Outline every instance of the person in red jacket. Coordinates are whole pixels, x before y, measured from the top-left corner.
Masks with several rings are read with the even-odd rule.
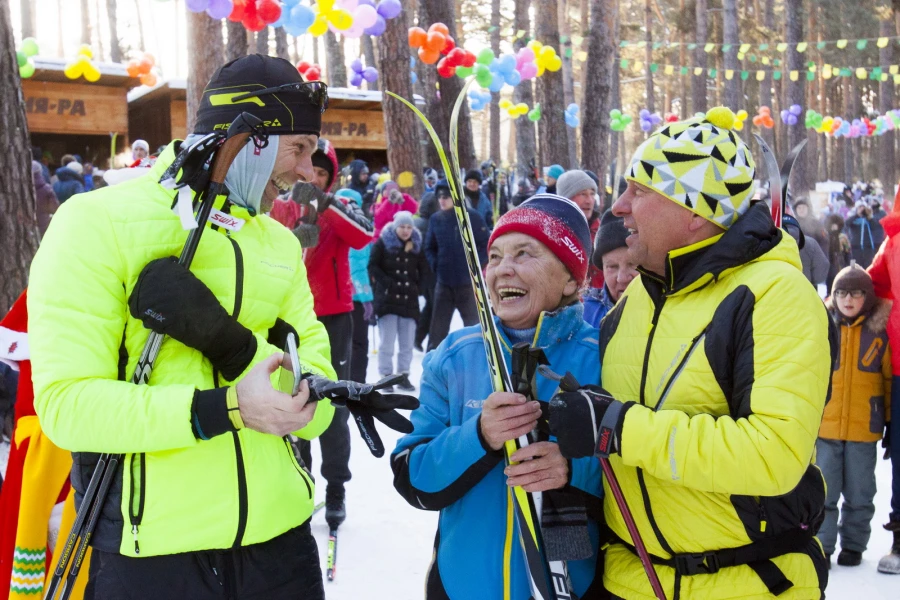
[[[392,222],[395,214],[401,211],[405,211],[415,214],[418,210],[418,202],[408,194],[402,193],[398,184],[389,180],[379,183],[374,209],[375,239],[379,238],[384,227]]]
[[[880,298],[894,300],[888,322],[888,336],[892,354],[892,372],[893,376],[890,403],[891,415],[900,415],[900,300],[900,219],[900,193],[898,193],[892,212],[881,220],[886,237],[868,270],[873,282],[876,295]],[[900,451],[891,453],[891,439],[900,440],[900,418],[895,417],[887,425],[882,444],[887,449],[886,456],[890,456],[892,463],[892,489],[891,510],[889,521],[884,527],[893,533],[894,539],[890,553],[881,559],[878,566],[880,572],[900,575]]]
[[[269,215],[296,232],[306,250],[304,259],[308,280],[314,299],[314,309],[319,321],[325,325],[330,340],[332,365],[341,381],[350,379],[352,330],[353,287],[349,262],[349,250],[363,248],[373,240],[373,225],[356,204],[330,194],[338,174],[337,157],[333,146],[327,140],[320,138],[318,148],[311,158],[317,178],[311,182],[327,196],[318,201],[317,212],[305,212],[305,207],[290,199],[276,202]],[[328,429],[319,437],[322,453],[321,473],[326,482],[326,520],[331,528],[337,528],[346,517],[344,484],[352,478],[349,468],[350,447],[349,413],[345,407],[336,407],[334,417]],[[310,442],[301,440],[298,444],[305,464],[312,470]]]

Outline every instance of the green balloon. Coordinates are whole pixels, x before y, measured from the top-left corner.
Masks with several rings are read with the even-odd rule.
[[[473,73],[474,69],[473,67],[464,67],[460,66],[462,67],[457,67],[455,72],[457,76],[464,79]]]
[[[490,48],[485,48],[478,53],[477,57],[476,62],[483,65],[490,65],[495,58],[493,53]]]
[[[621,117],[622,115],[621,111],[618,109],[612,109],[609,114],[612,119],[617,119]]]
[[[477,83],[484,88],[488,88],[491,84],[493,80],[493,74],[487,66],[481,63],[475,65],[475,78]]]
[[[21,66],[19,69],[20,78],[25,79],[29,78],[33,76],[35,72],[35,67],[34,63],[30,60],[28,60],[25,65]]]
[[[37,42],[35,38],[31,37],[24,39],[22,43],[21,48],[22,53],[29,57],[37,55],[39,52],[39,47]]]
[[[536,122],[540,120],[542,115],[542,111],[540,103],[536,103],[533,109],[529,111],[527,116],[530,121]]]
[[[24,66],[27,62],[28,58],[25,54],[20,51],[16,52],[17,63],[20,68]]]

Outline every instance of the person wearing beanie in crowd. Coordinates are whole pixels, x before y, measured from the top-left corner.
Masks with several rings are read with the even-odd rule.
[[[438,173],[435,169],[428,167],[423,168],[423,177],[424,189],[425,193],[433,192],[436,185],[439,179]]]
[[[150,150],[148,142],[142,139],[136,139],[131,146],[133,164],[132,166],[136,166],[146,159],[150,156]]]
[[[326,328],[316,318],[300,245],[292,232],[265,215],[278,194],[314,177],[312,161],[328,96],[325,84],[305,81],[289,61],[256,54],[234,60],[218,69],[204,90],[191,136],[171,142],[147,174],[114,186],[98,189],[60,207],[31,265],[27,303],[36,413],[44,433],[60,447],[73,452],[72,484],[78,509],[101,453],[124,454],[93,532],[86,596],[92,598],[202,598],[225,591],[234,597],[324,599],[317,547],[310,528],[315,489],[310,475],[298,465],[284,435],[317,438],[330,424],[335,408],[322,392],[324,377],[333,378]],[[238,223],[230,227],[201,223],[206,228],[189,270],[176,260],[188,235],[174,209],[179,192],[162,183],[177,175],[171,167],[197,138],[226,128],[245,111],[266,122],[267,145],[252,140],[238,152],[224,178],[229,194],[216,199],[214,207]],[[288,332],[296,334],[300,362],[309,374],[294,396],[274,388]],[[147,385],[135,385],[131,380],[151,329],[165,337]],[[364,396],[359,401],[333,394],[372,416],[372,401],[391,401]]]
[[[830,266],[827,257],[814,237],[808,236],[804,232],[800,223],[792,214],[783,215],[782,228],[790,234],[798,244],[803,272],[808,281],[818,290],[820,285],[827,293],[826,282]]]
[[[482,186],[483,178],[480,170],[472,169],[467,172],[465,177],[463,190],[465,197],[466,204],[480,215],[490,230],[493,226],[493,210],[489,198],[482,190]]]
[[[592,457],[566,461],[556,443],[546,436],[513,454],[514,466],[504,465],[502,445],[535,429],[541,417],[540,404],[515,393],[493,392],[479,324],[455,331],[424,359],[419,408],[411,414],[414,431],[400,439],[391,457],[395,488],[415,509],[441,510],[433,557],[425,583],[427,597],[460,600],[487,600],[530,597],[529,578],[509,512],[509,486],[525,485],[527,491],[544,492],[545,510],[563,495],[568,500],[566,516],[554,515],[570,527],[550,527],[546,516],[542,536],[547,547],[562,547],[573,589],[578,598],[603,598],[601,577],[595,577],[599,550],[598,525],[585,508],[597,502],[602,489],[599,463]],[[579,290],[587,276],[591,237],[582,211],[570,201],[554,195],[538,195],[500,218],[490,240],[485,277],[507,365],[511,359],[508,349],[521,341],[543,349],[552,371],[571,374],[584,384],[600,383],[597,330],[583,321]],[[535,380],[535,398],[549,398],[559,383],[539,375]]]
[[[875,242],[873,227],[875,223],[872,217],[872,210],[864,200],[858,200],[852,213],[848,215],[845,224],[845,232],[850,241],[852,257],[855,262],[864,268],[868,267],[871,263],[878,248]]]
[[[565,169],[560,164],[555,164],[548,168],[546,183],[546,188],[543,193],[552,194],[557,194],[557,183],[559,178],[565,173]]]
[[[623,219],[614,215],[611,210],[607,210],[600,220],[600,226],[593,243],[592,260],[592,267],[603,271],[604,282],[599,290],[592,288],[583,293],[585,321],[595,327],[599,327],[601,321],[614,306],[630,283],[638,274],[637,265],[629,255],[626,240],[629,234],[623,223]]]
[[[56,181],[52,184],[53,190],[60,204],[62,204],[74,195],[84,193],[85,190],[83,180],[83,169],[82,165],[75,161],[73,156],[69,155],[65,155],[61,161],[63,165],[55,171]]]
[[[433,192],[425,194],[418,208],[418,212],[414,217],[414,221],[424,240],[428,239],[428,226],[432,215],[441,210],[439,196],[452,203],[449,184],[446,179],[441,179],[435,184]],[[425,298],[425,304],[421,311],[417,324],[414,344],[414,348],[422,353],[424,342],[429,333],[433,311],[433,303],[436,280],[435,274],[430,268],[425,278],[420,284],[420,294]]]
[[[350,180],[348,188],[359,193],[363,200],[361,205],[365,214],[371,218],[372,215],[371,210],[374,199],[375,184],[370,179],[369,169],[366,162],[360,159],[355,159],[349,163]]]
[[[557,181],[557,194],[572,201],[582,210],[588,222],[591,234],[591,242],[593,247],[600,224],[600,213],[597,202],[597,183],[584,170],[571,170],[562,174]],[[591,264],[589,271],[588,282],[582,296],[585,306],[585,318],[592,318],[598,309],[603,288],[604,278],[603,270]]]
[[[275,203],[271,216],[294,231],[305,250],[304,260],[317,318],[323,323],[328,333],[332,366],[339,380],[351,380],[353,327],[353,285],[350,272],[349,251],[367,246],[372,241],[372,225],[358,204],[343,194],[329,196],[337,178],[337,157],[333,146],[328,140],[321,138],[311,158],[314,175],[312,185],[300,183],[290,200]],[[331,528],[337,528],[346,518],[345,485],[350,479],[349,461],[351,449],[350,430],[348,425],[349,413],[346,407],[336,407],[331,424],[319,437],[322,453],[321,473],[326,482],[326,520]],[[316,195],[314,219],[310,222],[303,218],[292,224],[293,212],[309,202],[295,202],[298,194],[317,191],[323,195]],[[307,468],[313,469],[310,442],[301,439],[297,444]],[[292,216],[283,218],[283,209]]]
[[[44,179],[42,165],[38,161],[32,160],[32,175],[35,198],[35,214],[37,219],[39,235],[43,236],[46,231],[51,219],[59,207],[59,202],[51,185]]]
[[[832,378],[831,399],[826,406],[816,445],[816,460],[824,475],[827,488],[824,521],[817,535],[829,560],[835,550],[839,532],[841,549],[836,564],[843,566],[859,566],[870,537],[872,519],[875,513],[877,446],[889,428],[891,383],[891,354],[886,331],[891,302],[876,298],[871,276],[855,263],[841,271],[834,280],[832,295],[826,303],[840,331],[840,359]],[[838,501],[844,496],[839,515]]]
[[[735,117],[730,109],[718,107],[690,120],[665,124],[639,146],[626,173],[627,188],[611,208],[624,221],[628,254],[640,273],[600,324],[602,387],[563,392],[550,400],[549,426],[566,458],[608,457],[667,598],[733,599],[740,598],[774,599],[788,589],[791,600],[820,600],[827,582],[827,560],[815,536],[824,513],[825,483],[813,461],[816,439],[829,388],[837,346],[831,345],[828,311],[803,275],[796,242],[774,225],[766,203],[753,203],[755,167],[749,148],[734,130]],[[621,598],[655,598],[615,498],[604,496],[604,514],[614,539],[606,549],[604,579],[608,591]]]
[[[424,252],[421,234],[414,226],[412,214],[406,210],[395,213],[391,224],[384,228],[378,240],[374,243],[369,263],[369,273],[374,287],[374,309],[377,316],[380,336],[380,346],[378,350],[379,373],[383,378],[398,373],[404,377],[395,385],[402,391],[415,391],[415,386],[408,380],[419,310],[420,285],[427,280],[429,269]],[[394,365],[395,341],[398,349],[395,370]]]
[[[391,223],[395,215],[399,212],[404,211],[414,214],[418,209],[418,203],[411,195],[401,192],[399,185],[390,179],[379,183],[376,202],[374,208],[375,240],[379,238],[384,227]]]

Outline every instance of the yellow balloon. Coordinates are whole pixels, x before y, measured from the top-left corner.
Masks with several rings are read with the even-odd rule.
[[[77,63],[70,63],[65,66],[64,71],[64,75],[69,79],[76,79],[80,77],[82,73],[82,70]]]
[[[549,46],[544,46],[539,49],[538,59],[542,61],[547,61],[553,56],[555,56],[555,49]]]
[[[551,60],[549,60],[546,67],[548,71],[554,72],[558,71],[562,68],[562,63],[561,59],[557,56],[553,56]]]
[[[319,15],[311,26],[309,27],[308,32],[314,37],[318,37],[324,34],[327,30],[327,20],[324,15]]]
[[[93,58],[93,52],[90,46],[83,43],[79,48],[77,54],[80,56],[84,56],[89,59]]]
[[[506,110],[510,109],[513,105],[511,101],[507,99],[501,99],[499,103],[499,107],[502,109]]]
[[[320,13],[327,13],[332,11],[334,6],[334,0],[321,0],[317,3],[317,7]]]
[[[742,131],[744,127],[744,121],[742,120],[735,120],[734,124],[733,125],[733,129],[737,131]]]
[[[101,75],[99,71],[95,65],[90,65],[90,67],[84,70],[83,74],[85,79],[89,82],[95,82],[99,80]]]
[[[736,116],[738,120],[742,121],[747,119],[748,118],[748,114],[746,110],[739,110]]]
[[[538,64],[538,68],[536,76],[541,77],[545,72],[545,68],[543,64]]]
[[[539,52],[542,47],[542,43],[536,40],[532,40],[528,43],[528,47],[532,49],[532,51],[536,54]]]
[[[326,14],[327,18],[334,26],[338,30],[346,30],[353,26],[353,17],[346,9],[336,9]]]

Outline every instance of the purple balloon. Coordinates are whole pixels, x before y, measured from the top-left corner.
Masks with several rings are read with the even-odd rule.
[[[356,87],[362,86],[363,78],[362,74],[358,72],[354,72],[350,79],[350,84]]]
[[[399,0],[381,0],[377,7],[377,13],[385,19],[391,19],[397,17],[402,11],[402,7]]]
[[[640,126],[643,132],[649,132],[652,128],[652,124],[650,121],[641,119]]]
[[[358,0],[358,6],[362,5],[375,6],[375,0]]]
[[[201,12],[205,10],[209,7],[210,0],[186,0],[186,8],[192,12]]]
[[[216,20],[225,18],[229,16],[233,10],[233,4],[231,0],[209,0],[209,6],[206,10],[207,13],[211,18]]]
[[[802,108],[799,104],[795,104],[790,107],[789,112],[797,116],[799,116],[802,112]]]
[[[791,126],[798,124],[798,120],[797,116],[792,113],[788,115],[788,122],[787,124]]]
[[[364,30],[364,33],[371,36],[379,36],[383,34],[386,28],[386,19],[379,14],[374,25]]]
[[[352,61],[351,66],[350,64],[351,68],[354,72],[362,73],[364,66],[363,68],[362,61],[358,58]]]
[[[649,111],[646,109],[642,109],[639,113],[639,117],[642,119],[647,119],[651,116],[650,115]]]
[[[363,78],[370,83],[378,80],[378,70],[374,67],[366,67],[362,73]]]

